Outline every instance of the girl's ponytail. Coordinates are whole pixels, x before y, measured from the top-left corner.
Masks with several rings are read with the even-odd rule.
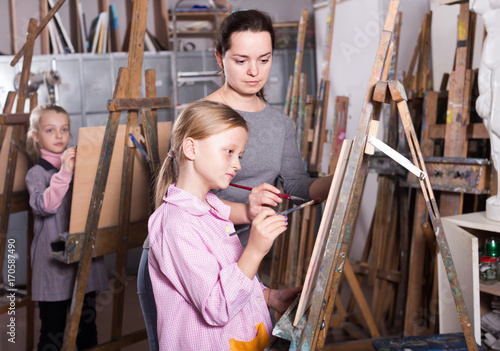
[[[175,164],[175,156],[171,150],[168,154],[163,163],[159,171],[156,184],[155,195],[155,209],[159,207],[163,203],[163,198],[166,194],[169,186],[177,180],[177,176]]]

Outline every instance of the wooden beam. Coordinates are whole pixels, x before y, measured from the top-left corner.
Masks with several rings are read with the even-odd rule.
[[[128,110],[139,110],[144,108],[155,109],[162,109],[171,107],[171,103],[170,98],[166,97],[148,97],[144,98],[130,98],[112,99],[108,100],[107,108],[109,112],[123,111]]]
[[[16,32],[17,34],[16,17],[16,8],[15,0],[9,0],[9,7],[10,29],[11,49],[11,53],[14,54],[17,50],[17,39]]]
[[[15,114],[1,114],[0,117],[0,124],[5,125],[13,125],[24,124],[28,122],[29,120],[30,114],[24,113],[17,113]]]

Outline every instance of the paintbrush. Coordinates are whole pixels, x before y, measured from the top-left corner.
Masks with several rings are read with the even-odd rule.
[[[290,200],[294,201],[298,201],[305,202],[310,201],[296,196],[285,194],[280,194],[276,194],[276,195],[281,198]],[[232,183],[230,183],[231,186],[247,190],[251,191],[252,189],[252,188],[245,186]]]
[[[132,141],[136,146],[145,158],[148,163],[151,163],[151,160],[146,152],[140,144],[139,142],[134,136],[132,132],[129,133],[129,134]]]
[[[278,213],[278,215],[287,215],[292,212],[302,209],[308,206],[312,205],[316,203],[316,200],[311,200],[309,201],[304,203],[300,205],[286,210],[282,212]],[[238,234],[247,230],[252,226],[250,225],[248,225],[234,232],[229,234],[229,236],[232,236]]]

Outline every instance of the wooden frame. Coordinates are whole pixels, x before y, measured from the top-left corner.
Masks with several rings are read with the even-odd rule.
[[[312,294],[317,282],[319,273],[321,267],[320,263],[323,256],[328,237],[327,232],[332,225],[333,217],[337,203],[340,188],[345,172],[348,158],[352,144],[352,140],[344,139],[338,158],[339,161],[336,168],[326,203],[323,212],[324,214],[322,218],[309,264],[297,310],[293,324],[296,326],[312,302]]]

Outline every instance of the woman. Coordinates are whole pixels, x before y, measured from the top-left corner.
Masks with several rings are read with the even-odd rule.
[[[245,185],[253,188],[249,199],[247,191],[232,187],[215,192],[222,199],[231,202],[232,214],[231,220],[235,223],[249,223],[261,209],[262,206],[275,206],[282,201],[276,194],[280,191],[272,185],[278,180],[282,183],[285,193],[305,198],[326,198],[332,177],[311,179],[305,170],[295,139],[296,132],[294,124],[284,112],[267,104],[264,95],[264,87],[269,77],[272,63],[275,36],[272,21],[268,15],[256,10],[235,11],[221,23],[216,41],[216,57],[225,79],[224,85],[205,99],[226,104],[234,109],[243,116],[249,125],[249,139],[245,154],[242,160],[242,169],[234,179],[233,183]],[[240,239],[245,247],[250,232],[240,233]]]
[[[246,149],[241,161],[242,168],[232,182],[254,188],[250,194],[245,190],[231,187],[213,192],[231,207],[230,220],[236,225],[249,224],[264,206],[275,206],[283,200],[276,195],[280,191],[273,185],[278,180],[282,182],[285,193],[305,198],[326,198],[332,180],[331,176],[317,179],[310,178],[304,168],[295,139],[295,128],[290,118],[281,111],[267,104],[264,95],[264,87],[268,80],[271,67],[275,36],[272,21],[268,15],[256,10],[235,11],[221,23],[216,40],[216,57],[225,79],[223,86],[208,96],[206,100],[219,102],[229,106],[242,115],[249,125],[249,138]],[[138,273],[138,292],[147,327],[151,350],[157,350],[156,309],[147,265],[148,259],[149,243],[146,239]],[[245,248],[249,235],[249,231],[239,234],[240,240]]]

